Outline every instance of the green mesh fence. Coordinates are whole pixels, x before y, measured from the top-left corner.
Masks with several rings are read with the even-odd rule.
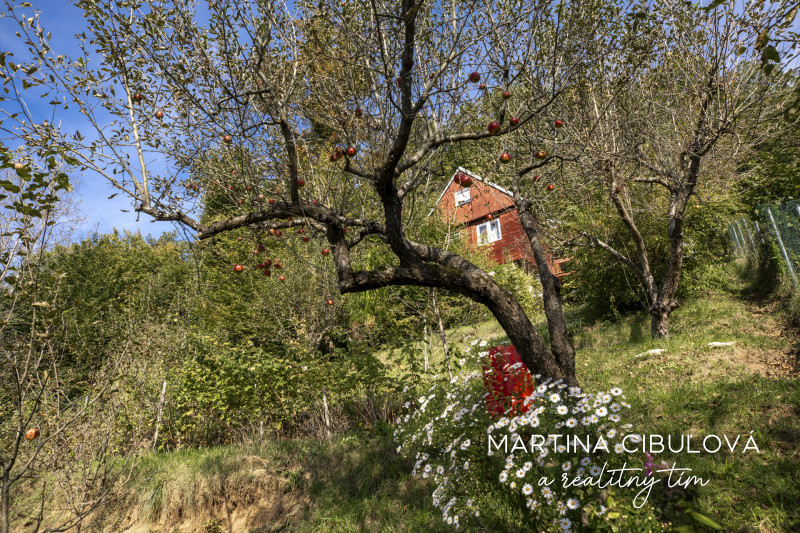
[[[743,217],[731,223],[728,228],[729,235],[736,255],[757,256],[761,244],[770,244],[780,258],[787,274],[795,286],[798,286],[798,272],[800,272],[800,200],[795,200],[782,204],[761,205],[756,208],[756,220],[750,220]]]

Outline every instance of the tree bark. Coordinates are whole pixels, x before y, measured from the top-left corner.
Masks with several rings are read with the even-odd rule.
[[[6,465],[2,465],[2,478],[0,481],[0,533],[9,533],[10,507],[9,509],[10,489],[10,478],[9,471],[6,467]]]
[[[575,351],[569,337],[560,296],[561,284],[559,279],[553,274],[548,265],[546,253],[540,239],[534,218],[528,209],[518,209],[520,219],[530,242],[542,286],[544,311],[546,317],[550,339],[550,348],[569,386],[579,386],[575,373]]]
[[[669,338],[669,312],[661,306],[655,305],[651,307],[650,313],[651,315],[651,335],[653,339],[665,339]]]

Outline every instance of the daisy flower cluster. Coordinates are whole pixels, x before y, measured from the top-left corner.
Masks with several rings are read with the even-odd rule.
[[[531,407],[522,414],[502,417],[489,425],[486,432],[489,439],[488,455],[501,455],[504,462],[497,479],[503,486],[523,500],[532,517],[553,521],[562,531],[570,531],[576,520],[580,521],[582,504],[599,498],[598,483],[580,482],[589,478],[598,478],[604,471],[629,460],[621,441],[627,434],[629,443],[641,443],[641,437],[631,432],[631,424],[623,423],[622,412],[630,406],[619,388],[593,393],[584,393],[580,388],[570,387],[560,381],[546,381],[537,384],[534,392],[525,400]],[[492,444],[503,443],[508,444],[500,448]],[[541,483],[544,477],[552,483]]]
[[[432,502],[441,511],[443,520],[457,528],[480,516],[482,504],[499,497],[526,511],[531,526],[540,531],[549,523],[555,531],[570,531],[581,519],[583,508],[600,506],[598,485],[575,483],[565,489],[562,481],[565,474],[570,481],[600,477],[603,471],[630,460],[622,446],[622,440],[627,434],[629,442],[639,442],[630,425],[623,422],[622,414],[629,406],[619,387],[590,394],[559,381],[542,380],[536,375],[535,388],[524,401],[527,409],[509,409],[500,416],[490,414],[486,407],[490,395],[485,388],[482,371],[467,371],[448,381],[443,379],[433,382],[427,390],[405,404],[405,413],[396,419],[395,439],[398,444],[397,452],[414,458],[412,475],[433,481]],[[481,360],[486,357],[485,342],[475,341],[475,352]],[[539,483],[543,476],[555,481],[548,484]],[[503,448],[492,444],[507,443]],[[590,450],[583,449],[588,442]]]

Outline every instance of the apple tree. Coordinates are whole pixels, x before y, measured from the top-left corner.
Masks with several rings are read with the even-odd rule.
[[[531,140],[543,138],[534,131],[522,131],[512,147],[525,153],[528,159],[501,172],[520,200],[531,190],[553,187],[551,202],[536,202],[543,225],[555,244],[582,245],[597,249],[636,276],[644,288],[653,338],[668,337],[670,313],[678,307],[677,294],[687,250],[697,244],[687,239],[689,210],[721,198],[730,198],[738,188],[734,162],[757,143],[769,138],[784,125],[778,118],[793,101],[794,73],[776,69],[768,48],[766,60],[758,45],[760,28],[776,15],[758,2],[750,2],[740,12],[733,3],[717,2],[709,11],[687,2],[673,1],[629,12],[615,49],[594,63],[551,110],[551,135],[548,145],[534,148]],[[535,163],[536,150],[542,150],[542,163]],[[780,46],[779,34],[774,34],[776,46]],[[791,57],[787,45],[782,57]]]
[[[532,372],[576,384],[573,363],[549,349],[518,302],[485,271],[453,251],[410,239],[406,229],[424,213],[419,185],[450,170],[441,168],[447,152],[463,146],[478,150],[489,137],[507,135],[508,106],[517,101],[519,124],[533,123],[543,117],[581,69],[598,61],[593,40],[611,13],[605,2],[544,2],[530,0],[483,3],[455,0],[449,3],[401,2],[213,2],[200,6],[178,2],[76,1],[88,20],[88,31],[78,35],[84,54],[73,59],[50,48],[49,35],[29,8],[6,6],[6,14],[17,21],[30,57],[23,61],[4,56],[3,78],[8,97],[21,111],[4,116],[4,129],[34,146],[57,146],[79,161],[81,167],[100,174],[132,199],[136,211],[159,221],[173,221],[194,232],[196,239],[208,239],[241,227],[269,238],[290,228],[306,228],[322,256],[333,260],[339,292],[355,293],[399,285],[442,288],[484,305],[498,320]],[[91,127],[91,134],[67,130],[32,115],[24,100],[28,95],[48,94],[54,109],[77,108]],[[501,127],[473,127],[483,90],[492,94],[492,119]],[[364,248],[377,247],[387,250],[387,263],[364,270],[360,263]],[[225,209],[199,216],[205,196],[226,194]],[[231,275],[257,275],[253,265],[230,266]]]

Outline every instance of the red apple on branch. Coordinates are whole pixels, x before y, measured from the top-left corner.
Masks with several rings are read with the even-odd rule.
[[[328,256],[330,254],[330,250],[327,248],[323,248],[321,253],[322,253],[323,256]]]
[[[547,154],[546,151],[542,150],[538,150],[535,155],[537,158],[542,160],[546,158]]]
[[[510,162],[511,158],[510,154],[507,152],[503,152],[500,157],[500,162],[504,164],[506,164]]]
[[[297,186],[300,188],[304,187],[306,183],[304,179],[298,179],[297,182]]]
[[[479,72],[472,72],[469,76],[469,81],[475,83],[479,82],[481,77]]]
[[[506,90],[502,91],[501,95],[504,100],[511,98],[512,95],[510,91]]]
[[[556,120],[554,123],[555,127],[558,128],[562,127],[564,124],[565,123],[561,120]]]
[[[161,120],[163,119],[164,115],[163,111],[159,110],[157,112],[156,110],[155,117],[156,119]]]
[[[142,98],[144,98],[142,94],[137,92],[132,97],[134,102],[139,103],[144,99]]]
[[[234,271],[237,273],[239,273],[243,272],[244,268],[244,266],[240,264],[236,264],[234,267]]]
[[[232,141],[232,136],[230,135],[224,135],[222,141],[226,144],[230,144]]]
[[[514,127],[518,126],[520,122],[519,118],[514,116],[515,117],[511,117],[509,122],[512,127]]]
[[[25,439],[28,440],[33,440],[39,436],[40,432],[39,428],[35,427],[28,429],[25,434]]]
[[[553,191],[554,189],[554,185],[552,184],[548,184],[547,186],[547,190],[549,191]]]
[[[461,178],[461,186],[466,188],[470,187],[473,183],[473,179],[469,176],[465,176]]]
[[[488,124],[487,128],[490,134],[495,135],[499,133],[502,126],[500,122],[498,121],[492,121]]]

